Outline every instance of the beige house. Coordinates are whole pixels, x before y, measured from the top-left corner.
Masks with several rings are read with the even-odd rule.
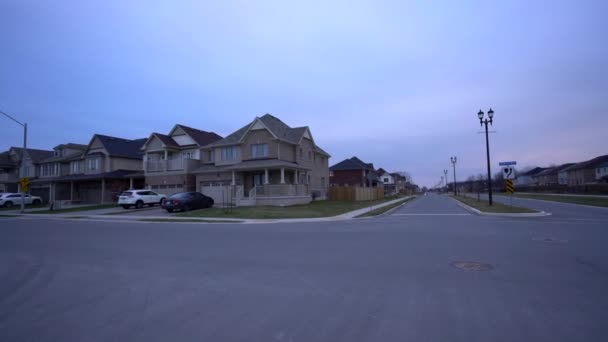
[[[0,192],[19,192],[21,187],[17,184],[21,177],[28,177],[30,180],[38,177],[37,167],[41,161],[52,156],[53,156],[53,151],[26,148],[24,152],[23,148],[16,147],[12,147],[7,151],[0,154]],[[23,164],[23,170],[20,168]]]
[[[261,117],[257,117],[250,123],[223,139],[203,147],[201,151],[203,164],[195,172],[199,191],[214,198],[216,203],[234,202],[238,205],[290,205],[310,202],[314,198],[325,198],[329,181],[328,153],[316,145],[309,127],[290,127],[274,116],[267,114]]]
[[[196,191],[196,178],[193,172],[201,166],[201,147],[223,139],[215,133],[200,130],[178,124],[166,135],[158,133],[152,133],[142,147],[143,159],[143,165],[146,187],[157,191],[169,196],[175,193],[187,191]]]
[[[92,203],[111,203],[116,201],[118,194],[124,190],[135,187],[143,187],[142,154],[140,150],[146,139],[129,140],[121,138],[95,134],[88,145],[78,152],[77,144],[58,145],[55,149],[55,156],[47,159],[38,166],[39,177],[31,182],[32,193],[44,196],[43,198],[49,202]]]

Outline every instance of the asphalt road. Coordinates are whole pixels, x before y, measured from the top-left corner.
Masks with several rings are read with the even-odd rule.
[[[467,213],[446,197],[431,194],[418,199],[381,218],[338,222],[283,224],[204,224],[131,223],[0,218],[0,341],[418,341],[608,341],[608,221],[602,215],[582,222],[577,216],[516,219],[478,216]],[[493,266],[488,272],[463,271],[450,265],[457,261],[477,261]]]

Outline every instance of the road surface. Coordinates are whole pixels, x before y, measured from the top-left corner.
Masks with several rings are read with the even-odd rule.
[[[204,224],[132,223],[0,218],[0,341],[440,341],[608,341],[608,221],[601,211],[536,218],[521,219],[477,216],[466,212],[445,196],[429,195],[420,197],[384,217],[349,221],[281,224]],[[490,270],[466,271],[453,266],[464,260],[490,265]]]

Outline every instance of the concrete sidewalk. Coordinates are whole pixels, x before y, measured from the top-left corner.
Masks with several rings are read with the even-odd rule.
[[[139,221],[144,219],[149,220],[161,220],[190,221],[194,220],[209,221],[224,221],[244,223],[284,223],[307,222],[317,222],[332,221],[349,220],[366,213],[396,203],[414,198],[416,196],[407,196],[368,207],[330,217],[308,218],[276,219],[250,219],[228,218],[194,217],[160,216],[138,215],[101,215],[97,213],[81,212],[74,212],[54,214],[23,214],[22,217],[29,217],[59,219],[67,219],[76,218],[84,220],[89,219],[99,221],[111,221],[116,222]]]

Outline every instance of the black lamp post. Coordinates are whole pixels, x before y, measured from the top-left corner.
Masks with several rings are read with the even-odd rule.
[[[457,158],[455,155],[454,157],[450,157],[450,160],[453,166],[454,180],[454,193],[455,197],[457,195],[456,184],[456,175],[455,170],[457,159]]]
[[[484,119],[484,112],[480,110],[478,114],[481,126],[485,126],[486,143],[487,157],[487,165],[488,183],[489,205],[491,206],[493,202],[492,199],[492,181],[491,177],[490,156],[489,142],[488,129],[488,123],[492,126],[494,112],[491,108],[487,113],[488,118]]]
[[[444,169],[445,181],[445,189],[444,189],[447,194],[448,190],[448,185],[447,181],[448,177],[447,176],[448,170],[446,169]]]

